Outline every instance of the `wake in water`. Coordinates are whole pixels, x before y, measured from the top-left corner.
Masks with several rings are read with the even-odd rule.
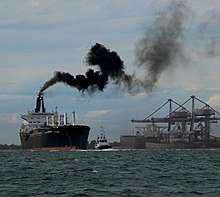
[[[107,149],[101,149],[103,150],[99,149],[93,149],[81,150],[77,149],[79,150],[69,150],[72,151],[85,152],[107,152],[111,151],[109,152],[114,151],[120,151],[123,149],[118,149],[111,148]]]

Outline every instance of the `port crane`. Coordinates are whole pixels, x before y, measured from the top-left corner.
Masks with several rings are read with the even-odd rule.
[[[168,133],[173,131],[176,127],[181,128],[181,131],[186,133],[187,131],[192,137],[194,142],[197,142],[206,145],[210,143],[211,138],[217,139],[217,137],[210,135],[211,131],[211,123],[217,123],[220,118],[220,113],[213,108],[208,104],[198,98],[194,96],[192,96],[182,104],[178,103],[171,99],[170,99],[165,103],[144,119],[140,120],[136,119],[132,119],[131,122],[136,123],[148,123],[152,125],[156,123],[160,124],[159,128]],[[159,118],[154,116],[156,113],[168,105],[168,113],[165,117]],[[135,127],[140,130],[146,128],[141,126]],[[197,108],[198,103],[202,104],[202,108]],[[174,105],[177,106],[174,110]],[[163,125],[166,124],[166,126]]]

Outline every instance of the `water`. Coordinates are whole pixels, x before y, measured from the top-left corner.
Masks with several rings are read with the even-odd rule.
[[[94,197],[105,196],[129,196],[133,197],[154,196],[220,196],[220,150],[125,150],[111,151],[57,151],[53,152],[47,151],[0,151],[0,197],[38,196],[42,197],[57,196],[69,197],[70,196],[90,196]]]

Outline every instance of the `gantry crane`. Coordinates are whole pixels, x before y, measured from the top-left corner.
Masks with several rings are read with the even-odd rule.
[[[182,104],[178,103],[171,99],[170,99],[156,110],[148,116],[142,120],[132,119],[131,121],[134,123],[148,123],[152,125],[156,123],[160,123],[161,125],[160,127],[164,129],[165,127],[168,133],[172,131],[174,127],[180,127],[182,132],[188,132],[192,134],[194,141],[198,141],[205,145],[209,144],[211,135],[210,136],[211,128],[211,123],[217,123],[220,118],[220,113],[214,109],[208,104],[194,96],[192,96]],[[156,113],[168,105],[168,113],[165,117],[159,118],[154,116]],[[203,105],[201,108],[196,108],[198,102]],[[174,103],[177,107],[173,110],[173,107]],[[187,108],[186,106],[190,104],[191,101],[191,106]],[[137,126],[140,129],[145,127]],[[162,126],[161,124],[166,124],[166,126]]]

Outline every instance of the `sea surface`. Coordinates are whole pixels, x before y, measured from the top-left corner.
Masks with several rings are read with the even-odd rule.
[[[126,196],[136,197],[153,196],[182,196],[186,197],[191,196],[220,196],[220,150],[216,149],[208,150],[192,150],[124,150],[86,151],[0,151],[0,197],[38,196],[41,197],[60,196],[58,197],[85,196],[97,197],[106,196],[110,197],[113,196],[121,197]]]

